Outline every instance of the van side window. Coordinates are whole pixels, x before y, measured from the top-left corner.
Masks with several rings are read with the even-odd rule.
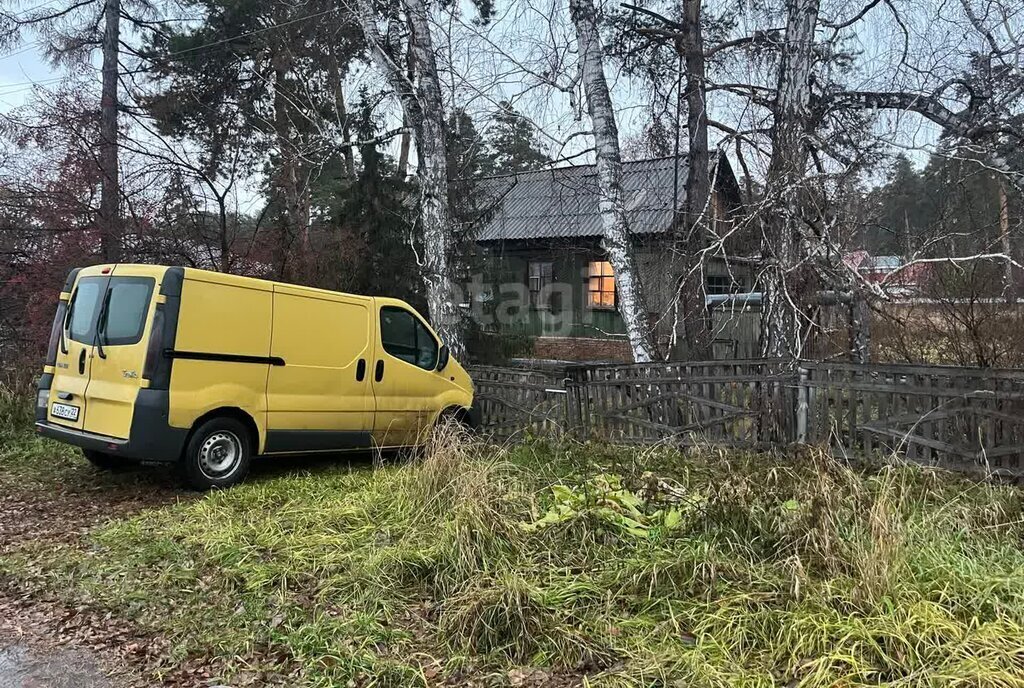
[[[410,312],[402,308],[385,306],[381,308],[380,319],[381,340],[385,351],[395,357],[426,370],[435,370],[438,358],[438,344],[427,328]]]

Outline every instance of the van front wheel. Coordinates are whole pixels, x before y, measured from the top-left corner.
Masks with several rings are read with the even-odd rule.
[[[186,448],[183,467],[186,479],[192,487],[202,490],[228,487],[242,481],[248,473],[251,455],[251,442],[248,430],[244,424],[233,418],[221,417],[208,420],[198,427],[192,435]]]

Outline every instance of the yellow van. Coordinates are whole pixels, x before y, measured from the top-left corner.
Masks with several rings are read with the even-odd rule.
[[[87,459],[101,468],[113,468],[127,461],[180,463],[188,482],[200,489],[233,485],[245,477],[252,456],[375,448],[398,448],[420,445],[441,415],[450,415],[470,426],[476,423],[471,379],[418,312],[400,300],[347,294],[187,268],[117,263],[72,270],[61,293],[36,402],[36,428],[40,434],[81,447]]]

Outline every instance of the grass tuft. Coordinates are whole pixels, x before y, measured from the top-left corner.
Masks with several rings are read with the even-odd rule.
[[[696,685],[705,686],[963,685],[1024,686],[1024,534],[1021,492],[1015,487],[973,482],[941,472],[898,464],[851,466],[818,449],[784,456],[704,448],[684,451],[538,442],[502,449],[484,446],[448,427],[436,435],[422,458],[382,464],[371,458],[259,470],[249,484],[107,522],[67,547],[27,541],[0,558],[0,575],[134,622],[173,641],[174,661],[186,657],[220,657],[224,681],[255,669],[279,671],[301,685],[507,685],[538,672],[552,680],[608,686]],[[41,485],[77,480],[79,465],[55,446],[13,429],[0,452],[0,479],[12,486],[33,472]]]

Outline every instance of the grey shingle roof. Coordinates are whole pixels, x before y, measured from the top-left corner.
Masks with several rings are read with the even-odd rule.
[[[478,201],[480,207],[487,208],[478,229],[477,242],[532,239],[588,237],[600,236],[602,232],[599,214],[596,169],[592,164],[551,169],[483,179],[476,186],[483,198]],[[682,206],[686,164],[685,159],[662,158],[623,163],[623,177],[627,215],[633,234],[649,234],[666,232],[672,223],[676,166],[678,170],[678,203]]]

